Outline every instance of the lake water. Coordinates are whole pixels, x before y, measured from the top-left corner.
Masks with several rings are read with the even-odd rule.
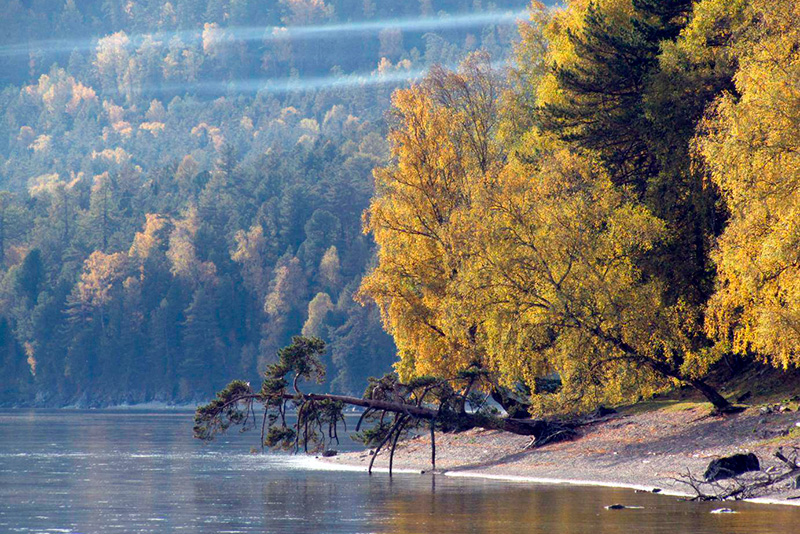
[[[715,534],[800,533],[800,508],[739,503],[725,504],[738,510],[737,514],[710,514],[719,504],[680,502],[673,497],[636,493],[630,490],[525,484],[424,475],[389,475],[319,470],[301,457],[274,454],[254,455],[249,452],[258,439],[255,434],[232,435],[207,446],[191,438],[192,413],[182,412],[96,411],[0,411],[0,533],[25,532],[56,533],[293,533],[402,533],[425,534],[452,533],[624,533]],[[608,511],[603,506],[616,502],[644,507],[636,510]]]

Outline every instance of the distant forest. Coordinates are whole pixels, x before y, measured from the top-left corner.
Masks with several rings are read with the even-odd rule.
[[[93,406],[147,402],[190,402],[207,397],[233,378],[257,378],[278,350],[298,334],[320,337],[328,344],[326,389],[359,394],[367,377],[386,373],[398,356],[393,340],[383,330],[376,306],[354,302],[354,294],[376,260],[374,241],[362,232],[362,215],[374,193],[372,170],[389,162],[386,115],[392,90],[430,65],[455,65],[472,51],[483,50],[499,63],[510,55],[519,34],[514,23],[476,16],[474,24],[464,15],[524,10],[525,1],[418,0],[11,0],[3,3],[0,45],[0,405]],[[412,23],[432,17],[455,17],[466,22],[434,28]],[[406,23],[398,25],[365,24],[392,18]],[[292,32],[327,25],[331,31]]]

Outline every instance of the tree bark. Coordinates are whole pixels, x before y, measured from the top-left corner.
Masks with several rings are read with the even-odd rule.
[[[555,428],[560,432],[569,426],[544,419],[528,419],[488,416],[483,414],[466,412],[458,414],[453,413],[448,422],[452,422],[454,430],[464,431],[473,428],[481,428],[504,431],[520,435],[531,436],[538,439],[544,437]],[[282,397],[288,401],[300,397],[304,400],[311,401],[332,401],[379,411],[386,411],[431,421],[441,421],[445,418],[439,410],[408,404],[333,394],[318,394],[312,393],[293,395],[286,393]],[[251,400],[264,400],[262,396],[257,394],[236,398],[232,402]]]
[[[521,402],[513,397],[506,391],[498,387],[491,389],[491,396],[493,400],[502,406],[509,416],[515,418],[521,418],[528,413],[529,404]]]
[[[688,383],[703,394],[712,404],[719,413],[734,413],[740,411],[742,411],[733,405],[711,386],[701,379],[687,381]]]
[[[501,430],[516,434],[537,437],[547,430],[552,423],[543,419],[531,419],[492,417],[481,414],[464,412],[459,414],[453,414],[454,421],[459,430],[466,430],[478,427],[497,430]],[[437,410],[414,405],[340,395],[328,394],[303,394],[303,399],[320,401],[329,400],[376,410],[382,410],[409,415],[419,419],[432,420],[441,419],[442,414]],[[295,397],[289,395],[285,396],[290,399]]]
[[[435,432],[435,427],[432,421],[430,425],[431,445],[431,461],[432,471],[435,472],[436,468],[436,455]]]
[[[652,361],[648,359],[647,361],[651,368],[665,375],[689,384],[702,394],[714,407],[717,412],[722,413],[733,413],[739,411],[713,387],[701,379],[691,379],[684,377],[681,373],[665,363]]]
[[[689,384],[695,388],[711,402],[717,412],[722,413],[735,413],[741,410],[734,406],[710,385],[701,379],[693,379],[685,377],[679,370],[674,368],[666,362],[658,361],[641,355],[633,346],[622,340],[607,334],[596,328],[589,331],[602,339],[612,344],[624,353],[629,360],[635,362],[648,366],[653,370],[665,376],[670,377]]]

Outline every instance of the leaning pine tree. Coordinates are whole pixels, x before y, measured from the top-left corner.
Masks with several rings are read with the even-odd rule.
[[[435,470],[435,431],[449,432],[466,430],[477,427],[500,430],[533,437],[532,445],[536,446],[569,437],[574,434],[573,425],[556,421],[502,417],[487,402],[488,395],[481,392],[496,387],[487,373],[478,369],[467,370],[451,379],[421,377],[407,383],[401,383],[393,373],[378,379],[371,379],[363,397],[302,392],[301,386],[304,381],[322,382],[326,373],[320,359],[326,346],[320,339],[295,336],[291,345],[279,351],[278,362],[267,367],[260,390],[255,391],[248,382],[233,381],[208,404],[198,407],[195,417],[194,437],[208,442],[234,425],[244,430],[259,428],[262,447],[307,452],[320,451],[333,442],[339,442],[339,424],[347,431],[343,410],[347,405],[364,408],[355,429],[355,438],[376,449],[369,466],[369,473],[380,450],[390,449],[390,475],[394,453],[400,438],[413,430],[425,429],[431,436],[431,463]],[[371,426],[361,430],[365,421]]]

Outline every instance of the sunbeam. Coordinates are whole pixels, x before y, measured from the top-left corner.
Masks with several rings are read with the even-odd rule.
[[[431,70],[427,67],[425,68],[380,73],[376,72],[347,74],[301,78],[260,78],[236,80],[210,80],[193,82],[146,85],[141,88],[142,92],[147,94],[189,92],[196,94],[257,93],[269,93],[273,94],[294,93],[317,90],[364,87],[399,84],[421,79]],[[443,65],[448,70],[456,69],[458,65]]]
[[[242,42],[271,42],[288,39],[304,40],[336,36],[343,34],[357,35],[373,33],[389,29],[413,32],[456,29],[489,25],[503,25],[515,23],[526,18],[528,14],[527,10],[519,11],[498,11],[439,17],[423,17],[329,24],[288,27],[271,26],[249,27],[224,27],[219,29],[227,38]],[[80,39],[61,39],[43,40],[0,46],[0,57],[12,57],[31,53],[44,54],[66,53],[75,51],[84,52],[94,50],[102,37],[95,37]],[[128,36],[129,42],[134,45],[140,44],[148,37],[166,47],[172,39],[178,38],[185,43],[202,39],[203,30],[181,30],[183,31],[136,34]]]

